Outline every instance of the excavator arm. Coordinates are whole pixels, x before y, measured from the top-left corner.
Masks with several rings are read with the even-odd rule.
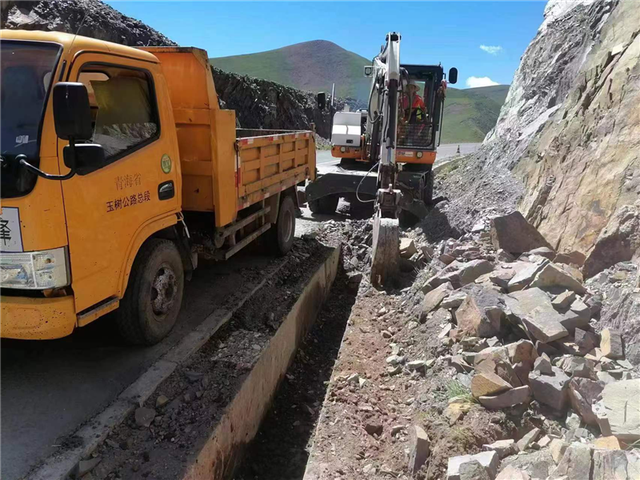
[[[401,75],[400,66],[400,34],[393,32],[386,35],[386,43],[379,55],[373,60],[374,76],[370,98],[377,98],[382,100],[377,111],[371,112],[372,107],[370,103],[369,119],[375,122],[381,122],[382,128],[372,129],[380,138],[372,138],[372,144],[380,145],[377,161],[378,165],[377,190],[374,219],[372,267],[371,272],[371,281],[374,286],[383,286],[396,274],[399,254],[399,231],[398,208],[401,192],[396,188],[397,168],[396,159],[397,137],[398,107]]]

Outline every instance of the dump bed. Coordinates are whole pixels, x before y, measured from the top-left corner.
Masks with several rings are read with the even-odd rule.
[[[221,227],[234,221],[238,211],[305,180],[315,178],[315,141],[311,131],[236,130],[235,111],[219,109],[218,99],[206,52],[202,49],[177,47],[144,47],[160,60],[170,94],[177,134],[183,183],[182,189],[183,211],[215,212],[216,226]]]

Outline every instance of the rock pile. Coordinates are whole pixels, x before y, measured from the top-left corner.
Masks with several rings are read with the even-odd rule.
[[[586,257],[578,252],[555,252],[546,241],[519,213],[491,218],[490,229],[443,242],[434,253],[433,273],[421,287],[425,295],[420,305],[419,320],[425,322],[436,316],[451,321],[443,330],[442,342],[452,353],[444,358],[458,373],[469,376],[472,399],[488,410],[504,410],[512,414],[535,418],[539,426],[523,433],[517,438],[485,445],[483,454],[450,457],[447,480],[483,478],[504,480],[534,478],[595,480],[640,478],[640,456],[637,450],[623,450],[640,441],[640,379],[635,374],[633,365],[625,358],[625,342],[619,331],[597,325],[603,300],[585,287],[581,270]],[[548,450],[555,461],[553,468],[541,476],[534,460],[517,467],[508,460],[535,452],[538,456],[542,450]],[[452,398],[445,413],[453,424],[469,410],[459,398]],[[498,475],[501,458],[504,469]]]

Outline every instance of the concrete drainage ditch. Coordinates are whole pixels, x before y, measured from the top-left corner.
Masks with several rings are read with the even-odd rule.
[[[243,305],[232,312],[217,312],[154,365],[115,402],[99,416],[79,430],[81,445],[59,452],[28,477],[38,479],[77,478],[89,472],[92,479],[126,479],[133,478],[176,479],[228,479],[241,458],[246,446],[254,437],[279,385],[294,357],[298,346],[310,328],[327,297],[337,273],[340,261],[340,248],[326,248],[315,272],[306,272],[295,278],[296,284],[279,284],[277,274],[246,298]],[[264,310],[278,301],[277,292],[282,290],[296,301],[274,306],[275,314],[271,315]],[[255,321],[260,312],[266,316],[266,321]]]

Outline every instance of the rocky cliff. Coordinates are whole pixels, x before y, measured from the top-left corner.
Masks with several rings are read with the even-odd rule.
[[[134,46],[165,45],[176,45],[175,43],[154,29],[135,19],[126,16],[109,6],[98,0],[21,1],[3,0],[1,4],[1,28],[68,32],[97,38],[117,43]]]
[[[545,10],[545,19],[535,37],[525,52],[495,128],[489,133],[479,154],[466,162],[444,185],[451,202],[443,210],[454,227],[460,231],[470,228],[476,219],[474,213],[483,209],[502,211],[517,208],[542,232],[553,247],[560,251],[577,249],[588,256],[583,272],[589,277],[620,261],[636,259],[640,256],[640,116],[640,9],[636,0],[550,0]]]
[[[14,1],[2,1],[1,28],[70,32],[132,46],[167,45],[177,45],[172,41],[152,28],[137,20],[124,15],[99,0]],[[313,94],[283,86],[279,84],[236,75],[214,70],[214,77],[217,90],[224,107],[236,110],[240,125],[245,128],[290,129],[309,129],[312,123],[316,125],[318,133],[327,138],[330,134],[330,117],[328,111],[318,111]]]
[[[225,72],[213,67],[214,81],[218,95],[223,104],[224,108],[235,110],[240,125],[244,128],[285,129],[309,129],[313,123],[319,135],[325,138],[330,136],[331,117],[328,108],[321,112],[317,107],[316,99],[314,94],[292,88],[273,82]],[[342,108],[342,102],[338,102],[338,108]]]

